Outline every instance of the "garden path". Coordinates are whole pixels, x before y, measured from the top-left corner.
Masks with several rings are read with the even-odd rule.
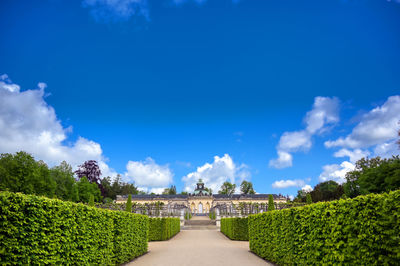
[[[166,265],[177,266],[209,266],[222,265],[237,266],[252,265],[272,265],[258,257],[249,251],[249,242],[245,241],[232,241],[216,230],[183,230],[171,239],[167,241],[161,241],[149,242],[149,252],[127,264],[131,266],[162,266]]]

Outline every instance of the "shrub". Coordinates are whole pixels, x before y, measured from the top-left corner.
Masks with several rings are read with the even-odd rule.
[[[171,238],[175,235],[180,232],[180,219],[178,218],[150,218],[149,221],[149,241],[160,241],[167,240]]]
[[[1,264],[20,264],[24,265],[37,264],[51,264],[55,265],[64,264],[85,265],[92,264],[111,265],[123,263],[146,252],[147,248],[148,218],[141,215],[99,209],[80,204],[42,197],[8,192],[0,192],[0,252]]]
[[[250,250],[263,258],[281,265],[305,265],[320,264],[329,265],[333,264],[352,265],[396,265],[400,260],[400,191],[377,195],[372,194],[351,199],[328,202],[322,202],[306,206],[258,214],[249,216]]]
[[[276,210],[275,209],[273,195],[270,194],[269,196],[268,205],[268,211]]]
[[[126,209],[124,209],[128,212],[132,212],[132,196],[133,195],[129,194],[128,199],[126,205]]]
[[[221,232],[229,238],[233,240],[242,240],[247,241],[249,240],[248,227],[248,218],[222,218],[221,221]]]

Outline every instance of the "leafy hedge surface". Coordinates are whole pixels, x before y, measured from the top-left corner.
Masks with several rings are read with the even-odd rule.
[[[180,219],[178,218],[150,218],[149,221],[149,241],[160,241],[167,240],[171,238],[179,232],[180,232]]]
[[[250,249],[259,256],[273,262],[283,265],[341,264],[348,265],[399,265],[400,259],[400,190],[385,194],[372,194],[351,199],[317,203],[308,206],[268,212],[249,216]]]
[[[139,215],[99,209],[80,204],[30,195],[25,195],[18,193],[0,192],[0,264],[19,264],[23,265],[40,264],[66,265],[70,264],[85,265],[89,264],[110,265],[120,264],[147,252],[148,217]]]
[[[243,240],[248,241],[249,239],[248,224],[248,218],[222,218],[221,221],[221,232],[227,236],[229,238],[233,240]]]

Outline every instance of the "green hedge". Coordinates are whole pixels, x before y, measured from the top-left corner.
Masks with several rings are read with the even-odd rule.
[[[99,209],[80,204],[42,197],[8,192],[0,192],[0,264],[4,265],[17,264],[25,265],[36,264],[66,265],[70,264],[79,265],[95,264],[104,265],[113,265],[127,262],[147,251],[148,220],[146,216],[115,211]]]
[[[400,190],[386,194],[372,194],[351,199],[317,203],[307,206],[268,212],[249,216],[250,249],[261,257],[281,265],[308,265],[319,264],[330,265],[334,264],[349,265],[399,265],[400,257]]]
[[[249,240],[248,225],[248,218],[222,218],[221,221],[221,232],[227,236],[229,238],[233,240],[242,240],[247,241]]]
[[[180,232],[180,219],[178,218],[150,218],[149,221],[149,241],[160,241],[167,240],[171,238],[175,235]]]

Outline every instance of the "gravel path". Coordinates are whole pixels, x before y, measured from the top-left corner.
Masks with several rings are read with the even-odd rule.
[[[203,266],[226,265],[232,266],[257,265],[272,265],[258,257],[249,251],[249,243],[246,241],[231,241],[218,231],[214,230],[182,230],[178,235],[167,241],[149,242],[149,252],[127,264],[128,265],[137,266],[141,265],[146,266],[159,266],[163,265],[180,266]]]

